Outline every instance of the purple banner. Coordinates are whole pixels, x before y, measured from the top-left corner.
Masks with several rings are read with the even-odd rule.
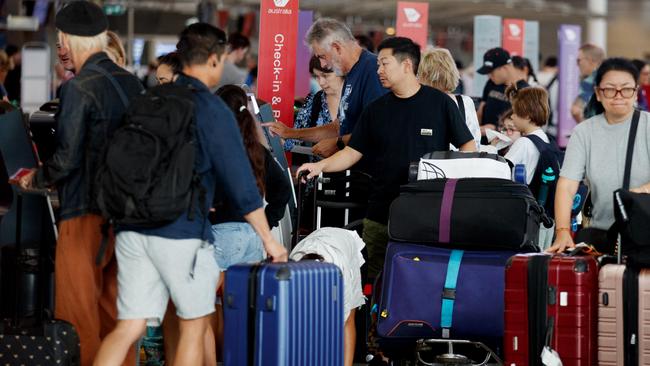
[[[296,62],[295,97],[305,97],[310,91],[310,82],[311,76],[309,73],[309,62],[311,55],[310,50],[304,41],[306,35],[309,28],[313,22],[313,11],[299,11],[298,29],[298,40]]]
[[[581,27],[576,25],[561,25],[558,31],[558,37],[559,51],[558,55],[559,69],[558,124],[558,131],[557,136],[558,142],[561,147],[566,147],[570,136],[576,124],[571,114],[571,107],[578,94],[579,84],[579,70],[577,64],[578,51],[581,44]]]

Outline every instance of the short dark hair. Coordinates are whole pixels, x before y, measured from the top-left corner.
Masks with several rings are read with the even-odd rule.
[[[392,37],[384,40],[380,43],[377,49],[379,53],[382,49],[391,49],[394,57],[401,62],[408,58],[410,59],[413,65],[413,71],[416,76],[417,74],[421,55],[420,46],[409,38],[403,37]]]
[[[640,73],[636,66],[628,59],[615,57],[616,58],[609,58],[604,60],[598,68],[594,80],[594,87],[599,87],[605,74],[611,71],[618,71],[625,72],[631,75],[636,84],[638,82]],[[589,101],[594,107],[596,114],[600,114],[604,112],[604,106],[596,99],[596,93],[594,93]]]
[[[249,38],[240,33],[233,33],[228,36],[228,40],[229,52],[231,52],[240,49],[250,48],[251,43],[250,42]]]
[[[309,70],[310,74],[313,74],[315,69],[316,70],[326,73],[330,73],[334,71],[333,70],[322,67],[320,60],[317,56],[313,55],[310,59],[309,66]]]
[[[549,67],[557,67],[557,65],[558,61],[556,56],[548,56],[544,62],[544,66]]]
[[[644,61],[639,59],[633,59],[631,62],[633,63],[640,73],[641,73],[642,69],[648,64]]]
[[[224,32],[218,28],[206,23],[195,23],[185,28],[181,33],[177,45],[177,50],[184,66],[188,66],[206,63],[211,54],[215,54],[219,56],[223,55],[225,51],[226,41],[226,36]]]
[[[181,74],[183,66],[181,60],[180,55],[176,52],[170,52],[170,53],[163,55],[158,58],[158,63],[168,65],[172,70],[173,74]]]
[[[374,43],[370,37],[366,35],[360,34],[354,36],[360,46],[365,49],[372,53],[374,53]]]

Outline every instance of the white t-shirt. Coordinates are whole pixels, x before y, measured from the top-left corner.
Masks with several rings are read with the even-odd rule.
[[[468,96],[462,94],[462,98],[465,111],[465,121],[467,126],[475,141],[477,150],[481,149],[480,148],[481,133],[478,119],[474,103],[472,99]],[[454,95],[452,99],[458,106],[458,102]],[[459,150],[452,145],[451,145],[451,150]]]
[[[352,309],[357,308],[365,304],[365,298],[362,291],[361,276],[360,268],[365,262],[361,251],[365,245],[363,241],[356,232],[338,228],[326,227],[315,231],[300,242],[293,250],[290,255],[290,259],[298,261],[306,254],[314,253],[322,256],[325,262],[334,264],[340,269],[343,275],[344,295],[344,320],[346,320]]]
[[[527,184],[530,184],[533,178],[540,156],[539,151],[531,140],[522,136],[513,143],[505,157],[514,164],[524,164],[526,169],[526,176]],[[550,142],[548,137],[541,128],[532,132],[531,135],[535,135],[541,138],[544,142],[548,143]]]

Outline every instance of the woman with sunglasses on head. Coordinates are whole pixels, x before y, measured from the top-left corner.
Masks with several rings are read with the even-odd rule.
[[[606,232],[614,222],[613,192],[622,187],[626,155],[630,128],[635,110],[634,106],[637,98],[639,71],[630,61],[620,58],[611,58],[604,61],[596,72],[592,101],[598,114],[575,127],[568,145],[555,196],[556,240],[548,252],[561,252],[568,248],[574,247],[576,242],[584,242],[594,245],[599,251],[612,253],[615,245],[607,239]],[[635,141],[630,180],[631,191],[642,193],[650,193],[650,114],[641,111]],[[582,179],[587,181],[591,194],[593,206],[590,227],[577,232],[575,239],[571,237],[570,216],[574,196]]]

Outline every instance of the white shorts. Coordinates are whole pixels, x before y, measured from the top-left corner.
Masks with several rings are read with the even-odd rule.
[[[150,324],[160,323],[164,316],[170,297],[176,308],[177,314],[181,319],[195,319],[214,312],[216,289],[220,271],[214,259],[214,246],[198,239],[177,240],[145,235],[130,231],[117,233],[115,254],[118,262],[118,319],[147,319]]]

